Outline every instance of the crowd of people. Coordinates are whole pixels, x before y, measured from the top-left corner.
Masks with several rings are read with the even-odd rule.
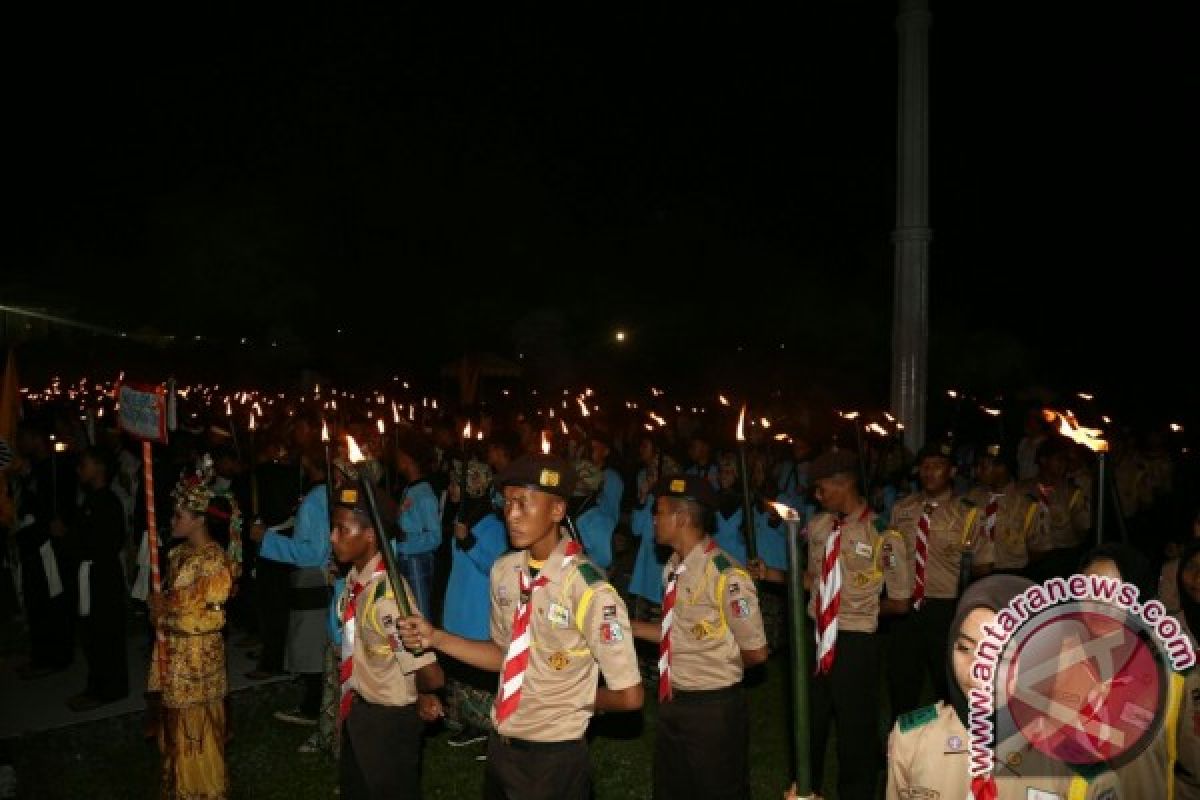
[[[248,441],[219,418],[177,433],[154,451],[156,547],[149,546],[143,467],[135,442],[113,429],[84,432],[72,415],[32,408],[19,428],[8,478],[6,604],[29,624],[30,653],[20,677],[32,681],[69,666],[81,641],[89,678],[69,706],[79,712],[119,700],[131,691],[124,640],[145,619],[147,730],[163,751],[163,797],[226,797],[230,788],[222,754],[234,731],[226,693],[225,651],[236,646],[256,654],[251,680],[294,675],[297,701],[275,714],[280,723],[313,727],[302,752],[337,756],[343,798],[419,796],[419,752],[428,725],[447,725],[449,746],[474,747],[485,764],[487,797],[588,797],[590,782],[585,734],[593,714],[639,711],[645,684],[659,700],[653,785],[656,797],[749,797],[750,735],[743,675],[786,647],[787,540],[777,502],[800,515],[807,554],[805,582],[812,625],[811,770],[820,793],[831,729],[836,728],[837,797],[875,798],[882,778],[889,798],[988,796],[1200,797],[1199,686],[1185,694],[1145,754],[1110,769],[1075,770],[1027,756],[998,765],[989,783],[972,786],[966,768],[968,670],[960,664],[963,647],[1028,582],[1085,571],[1120,576],[1179,615],[1190,631],[1200,599],[1200,526],[1191,479],[1181,478],[1162,437],[1116,434],[1109,459],[1111,486],[1097,485],[1091,457],[1032,414],[1020,439],[934,440],[913,455],[896,438],[858,449],[793,430],[783,441],[760,435],[742,447],[686,415],[660,427],[585,418],[550,437],[534,415],[476,419],[477,438],[457,435],[464,417],[429,418],[382,436],[366,417],[344,416],[323,440],[323,419],[304,412],[280,415]],[[1100,548],[1093,511],[1102,497],[1110,509]],[[345,434],[361,445],[366,460],[353,459]],[[879,734],[884,720],[896,723],[888,746]]]

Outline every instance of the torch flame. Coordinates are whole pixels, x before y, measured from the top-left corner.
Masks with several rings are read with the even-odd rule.
[[[1108,452],[1108,444],[1103,438],[1103,430],[1080,426],[1072,412],[1060,412],[1049,409],[1044,409],[1043,414],[1044,419],[1050,424],[1058,419],[1058,432],[1076,443],[1081,444],[1096,452]]]
[[[1170,430],[1175,433],[1179,433],[1183,431],[1183,427],[1181,424],[1172,422],[1169,425]]]
[[[465,426],[463,430],[463,436],[464,440],[469,440],[471,436],[471,424],[469,420]]]
[[[347,440],[348,456],[351,463],[359,463],[365,461],[365,458],[362,452],[351,435],[347,434],[346,438]]]
[[[232,412],[230,398],[227,396],[225,399],[225,412],[228,418],[232,416]]]
[[[256,430],[255,414],[252,412],[249,417],[249,430],[252,431]]]
[[[569,429],[564,419],[560,419],[560,423],[562,431],[564,435],[569,435]]]
[[[329,430],[326,422],[322,417],[321,438],[321,442],[329,442],[330,440]]]
[[[550,455],[550,442],[547,431],[543,430],[541,433],[541,447],[543,455]]]
[[[995,409],[984,406],[981,406],[981,410],[986,414],[995,417],[1001,416],[1002,412],[1000,409]]]
[[[736,429],[736,438],[738,442],[745,441],[744,426],[746,411],[746,405],[744,404],[740,411]]]
[[[718,399],[722,406],[729,406],[730,404],[727,398],[723,395],[719,394]]]
[[[377,418],[377,429],[380,435],[384,435],[385,431],[385,424],[383,418]]]
[[[786,521],[795,521],[799,519],[798,513],[792,508],[781,503],[773,501],[769,503],[777,515],[782,519]]]
[[[859,411],[849,411],[847,412],[838,412],[839,416],[846,420],[850,420],[851,421],[857,419],[859,415]]]
[[[394,424],[399,425],[400,423],[400,418],[397,406],[394,400],[391,402],[391,406]]]
[[[590,413],[586,403],[582,396],[577,398],[577,401],[580,407],[583,417],[587,417],[590,416]]]

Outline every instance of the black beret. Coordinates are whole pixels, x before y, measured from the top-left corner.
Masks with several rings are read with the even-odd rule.
[[[530,454],[513,461],[495,478],[495,485],[501,488],[513,486],[530,488],[565,499],[571,499],[577,479],[577,474],[574,466],[564,459],[554,455]]]
[[[809,480],[813,482],[840,474],[858,475],[859,466],[858,459],[854,451],[843,449],[833,449],[823,453],[811,462],[809,469]]]
[[[654,495],[661,497],[670,497],[694,501],[709,509],[716,509],[718,504],[716,493],[708,479],[704,476],[676,474],[662,477],[654,489]]]
[[[335,508],[344,508],[355,512],[370,520],[371,516],[370,509],[364,493],[357,487],[344,487],[335,491],[334,502]]]
[[[954,464],[954,448],[951,442],[944,440],[936,440],[928,443],[917,452],[915,462],[918,466],[925,458],[943,458]]]

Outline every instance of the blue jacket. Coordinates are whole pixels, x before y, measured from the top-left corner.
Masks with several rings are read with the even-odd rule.
[[[397,519],[398,525],[405,534],[404,541],[397,544],[396,551],[399,555],[418,555],[436,550],[442,539],[441,518],[438,499],[428,481],[421,480],[405,488],[401,500],[401,507]],[[403,508],[407,501],[409,508]]]
[[[443,605],[443,628],[452,633],[469,639],[485,641],[490,640],[490,571],[495,560],[510,548],[505,524],[495,513],[485,516],[469,530],[475,541],[469,549],[464,550],[456,538],[451,545],[452,562]]]
[[[784,571],[788,570],[786,526],[781,523],[773,529],[768,523],[770,515],[756,509],[755,514],[755,538],[759,557],[767,566]],[[744,565],[747,560],[747,552],[744,534],[742,529],[743,509],[739,508],[727,519],[718,512],[716,516],[717,531],[714,538],[720,548],[736,561]]]
[[[633,509],[630,521],[632,535],[641,538],[628,588],[629,594],[640,596],[656,604],[661,603],[663,594],[662,573],[666,562],[658,559],[653,527],[653,513],[655,498],[653,494],[648,494],[645,503]],[[640,486],[646,469],[639,470],[638,481]]]
[[[615,521],[619,520],[624,486],[623,480],[617,470],[610,467],[603,470],[604,477],[602,486],[597,498],[597,505],[610,517]],[[601,567],[608,568],[603,563]]]
[[[260,556],[278,562],[301,567],[324,567],[330,559],[331,549],[327,491],[324,483],[314,486],[302,500],[296,515],[293,536],[287,537],[272,531],[265,534],[260,547]]]
[[[599,506],[594,506],[586,511],[574,521],[581,537],[589,559],[602,569],[607,570],[612,562],[612,540],[617,522],[616,517],[611,516]]]

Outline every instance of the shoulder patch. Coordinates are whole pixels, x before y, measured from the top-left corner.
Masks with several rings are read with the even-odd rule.
[[[385,577],[377,581],[373,595],[373,599],[377,602],[386,596],[388,592],[388,581]]]
[[[888,524],[881,516],[875,515],[873,519],[873,527],[878,534],[884,534],[888,529]]]
[[[971,508],[975,507],[976,505],[975,501],[966,495],[959,496],[959,502],[964,506]]]
[[[606,582],[606,580],[596,567],[590,563],[585,561],[578,564],[577,571],[581,578],[589,585],[593,585]]]
[[[724,553],[718,552],[713,557],[712,562],[717,570],[719,572],[723,572],[734,567],[733,563],[730,560]]]
[[[921,727],[937,719],[938,715],[938,710],[936,705],[930,705],[902,714],[898,719],[899,731],[906,732]]]

